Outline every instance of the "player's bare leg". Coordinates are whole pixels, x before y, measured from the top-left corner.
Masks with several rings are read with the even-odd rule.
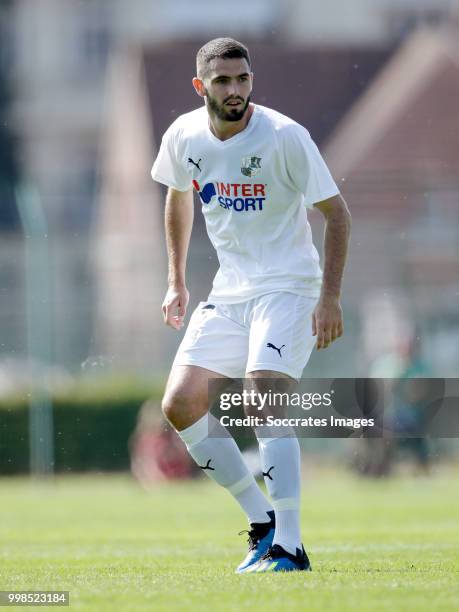
[[[215,380],[217,394],[220,386],[217,381],[221,380],[221,389],[228,385],[230,378],[201,367],[189,365],[180,365],[172,367],[167,383],[162,403],[162,407],[164,415],[177,431],[181,431],[195,423],[207,413],[214,398],[209,397],[209,380]]]

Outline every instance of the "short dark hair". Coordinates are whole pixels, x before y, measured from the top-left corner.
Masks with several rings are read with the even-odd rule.
[[[238,58],[245,58],[250,66],[252,65],[247,47],[241,43],[231,38],[223,38],[217,38],[210,41],[200,48],[196,55],[197,72],[198,76],[202,75],[210,61],[217,58],[223,58],[227,59]]]

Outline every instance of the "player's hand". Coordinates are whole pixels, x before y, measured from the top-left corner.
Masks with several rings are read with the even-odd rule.
[[[344,331],[342,309],[338,298],[321,297],[312,315],[312,335],[317,337],[316,349],[327,348],[327,347],[338,338],[342,336]]]
[[[178,287],[170,286],[163,301],[162,309],[165,324],[170,326],[179,331],[183,326],[189,299],[189,292],[185,286]]]

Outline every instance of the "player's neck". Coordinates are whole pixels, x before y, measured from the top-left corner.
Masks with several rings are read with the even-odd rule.
[[[234,136],[245,129],[254,111],[254,104],[250,102],[247,110],[243,117],[238,121],[223,121],[214,115],[209,113],[209,127],[214,136],[220,140],[224,141]]]

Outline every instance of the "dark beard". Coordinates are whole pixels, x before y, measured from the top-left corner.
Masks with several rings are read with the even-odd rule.
[[[250,97],[249,95],[242,109],[231,109],[229,110],[225,109],[224,105],[219,105],[217,101],[213,98],[209,96],[206,91],[207,103],[208,109],[214,113],[220,120],[231,122],[238,121],[242,119],[247,109],[250,102]]]

